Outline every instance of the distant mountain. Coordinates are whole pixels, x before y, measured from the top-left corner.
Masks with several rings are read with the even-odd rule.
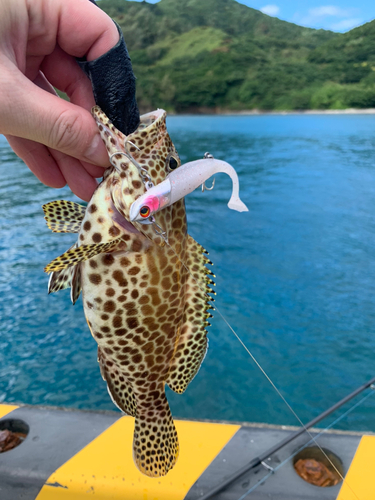
[[[269,16],[232,0],[161,0],[158,4],[120,0],[100,0],[100,7],[116,20],[121,27],[131,56],[137,80],[137,98],[142,111],[161,106],[170,111],[208,111],[254,109],[275,110],[344,108],[349,107],[375,107],[375,21],[344,34],[301,27]]]

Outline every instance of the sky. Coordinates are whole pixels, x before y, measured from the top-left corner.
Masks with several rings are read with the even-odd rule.
[[[323,28],[338,32],[346,32],[353,28],[375,19],[375,0],[342,0],[332,3],[316,0],[236,0],[241,3],[261,11],[268,15],[277,17],[283,20],[304,26],[318,29]],[[146,0],[150,3],[157,3],[158,0]]]

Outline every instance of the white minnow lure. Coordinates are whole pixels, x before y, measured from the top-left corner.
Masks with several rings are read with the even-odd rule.
[[[143,195],[133,202],[130,209],[130,221],[146,224],[150,223],[148,219],[156,213],[180,200],[193,191],[213,175],[220,173],[226,173],[231,177],[233,185],[231,198],[228,203],[228,208],[241,212],[248,211],[248,207],[239,199],[239,182],[237,174],[234,168],[229,164],[221,160],[211,158],[207,158],[190,162],[183,165],[168,175],[165,180],[150,189]]]

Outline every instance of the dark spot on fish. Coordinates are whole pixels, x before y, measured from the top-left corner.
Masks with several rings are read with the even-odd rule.
[[[98,274],[90,274],[89,277],[90,282],[93,284],[97,285],[101,283],[102,279],[100,275]]]
[[[118,336],[122,336],[126,334],[127,332],[128,331],[124,328],[120,328],[120,329],[115,330],[115,335]]]
[[[92,237],[93,241],[96,243],[100,243],[102,239],[102,237],[100,233],[94,233]]]
[[[139,252],[142,248],[142,242],[140,240],[136,239],[133,242],[132,247],[132,251],[137,252]]]
[[[142,185],[140,181],[136,180],[134,180],[133,179],[132,184],[135,189],[139,189]]]
[[[139,354],[134,355],[132,358],[133,363],[139,364],[142,360],[142,355],[138,353]]]
[[[102,258],[102,263],[105,265],[109,266],[113,264],[115,260],[113,256],[110,254],[105,254]]]
[[[113,297],[115,294],[115,290],[112,288],[108,288],[106,291],[106,295],[109,297]]]
[[[136,266],[131,267],[128,271],[128,273],[130,276],[134,276],[136,275],[140,272],[140,268]]]
[[[83,228],[85,231],[89,231],[91,229],[91,225],[90,221],[86,221],[83,226]]]
[[[120,234],[120,230],[115,226],[112,226],[109,230],[109,234],[114,237],[118,236]]]
[[[103,306],[104,311],[110,313],[115,311],[116,307],[115,303],[112,301],[106,301]]]
[[[126,323],[127,321],[127,324],[130,329],[134,329],[134,328],[138,327],[138,319],[135,317],[129,317],[131,318],[127,318]]]
[[[120,316],[115,316],[113,319],[113,323],[112,321],[113,327],[118,328],[122,326],[122,317]]]
[[[93,213],[97,211],[97,206],[94,204],[93,204],[89,206],[88,211],[91,213]]]
[[[112,275],[114,279],[118,282],[119,286],[124,287],[125,287],[128,285],[128,281],[126,280],[122,271],[118,270],[115,270]]]

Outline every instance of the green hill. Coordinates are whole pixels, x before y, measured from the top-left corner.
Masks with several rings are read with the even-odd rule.
[[[170,111],[226,110],[259,109],[269,110],[316,109],[340,109],[348,107],[375,107],[375,21],[344,34],[305,28],[274,18],[232,0],[162,0],[156,4],[119,0],[100,0],[100,7],[118,22],[123,31],[137,78],[137,98],[142,111],[161,106]]]

